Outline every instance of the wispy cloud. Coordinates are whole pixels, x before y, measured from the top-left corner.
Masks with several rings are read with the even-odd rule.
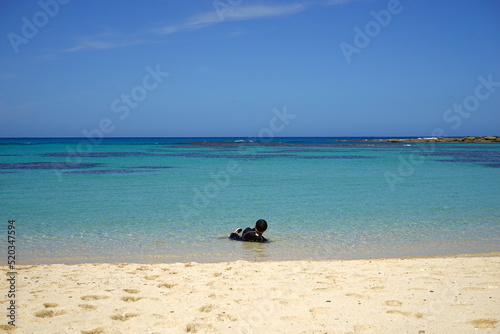
[[[137,35],[123,35],[115,33],[106,33],[97,35],[90,36],[80,37],[75,45],[62,51],[67,52],[72,52],[86,50],[105,50],[137,45],[142,44],[149,43],[150,41],[137,37]]]
[[[46,100],[44,101],[38,101],[30,102],[13,106],[10,108],[9,109],[13,111],[16,110],[22,110],[29,109],[50,103],[50,101]]]
[[[198,29],[225,21],[237,21],[257,19],[291,15],[306,10],[310,5],[306,3],[294,3],[296,4],[280,5],[263,5],[237,6],[229,8],[224,8],[220,10],[214,10],[193,16],[187,19],[182,23],[175,25],[170,25],[158,29],[154,32],[161,34],[170,34],[181,31]]]
[[[50,54],[45,54],[37,56],[36,58],[41,61],[50,61],[58,59],[57,55],[54,53],[48,53]]]
[[[228,37],[237,37],[245,34],[248,33],[248,30],[237,29],[232,31],[228,34]]]
[[[177,24],[164,26],[151,31],[145,31],[133,34],[126,35],[114,32],[110,29],[106,27],[107,32],[78,38],[73,46],[72,46],[61,51],[66,52],[73,52],[87,50],[107,50],[149,43],[153,43],[153,41],[146,39],[146,36],[157,35],[167,35],[179,32],[199,29],[227,21],[238,21],[262,19],[287,16],[302,12],[315,5],[324,6],[338,5],[362,0],[321,0],[317,1],[306,1],[277,5],[264,4],[252,5],[238,5],[219,8],[214,7],[212,10],[195,15],[189,17]],[[234,37],[243,33],[243,31],[234,31],[229,37]]]
[[[328,0],[323,4],[328,5],[339,5],[343,4],[358,1],[362,1],[360,0]]]
[[[347,3],[363,1],[367,2],[371,0],[326,0],[323,4],[323,5],[330,6],[342,5]]]
[[[33,101],[15,105],[9,108],[11,111],[20,110],[30,110],[37,107],[46,105],[50,104],[59,103],[62,101],[68,100],[74,98],[71,96],[62,96],[46,100]]]

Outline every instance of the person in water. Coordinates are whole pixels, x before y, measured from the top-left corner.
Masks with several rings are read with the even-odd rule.
[[[229,235],[229,238],[233,240],[245,241],[262,242],[267,242],[268,240],[262,235],[267,229],[267,223],[264,219],[259,219],[256,223],[254,228],[247,227],[243,232],[241,236],[242,228],[239,228],[234,232]]]

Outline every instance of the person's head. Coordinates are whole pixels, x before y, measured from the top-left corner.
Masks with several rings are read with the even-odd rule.
[[[255,230],[259,233],[261,234],[264,233],[267,229],[267,222],[265,220],[261,219],[260,219],[256,222],[255,226]]]

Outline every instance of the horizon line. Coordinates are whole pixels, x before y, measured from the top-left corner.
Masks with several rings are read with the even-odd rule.
[[[372,135],[364,136],[355,135],[347,136],[323,136],[277,136],[270,138],[266,138],[264,139],[281,138],[440,138],[452,138],[475,137],[490,137],[488,136],[499,137],[496,135],[468,135],[446,136],[419,136],[415,135],[403,136],[376,136]],[[112,139],[123,139],[146,138],[169,138],[173,139],[180,138],[262,138],[257,136],[119,136],[115,137],[103,137],[98,140]],[[97,140],[96,138],[91,138],[83,136],[82,137],[64,136],[21,136],[17,137],[0,137],[0,139],[78,139]]]

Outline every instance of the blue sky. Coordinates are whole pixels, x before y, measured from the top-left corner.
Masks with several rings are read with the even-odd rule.
[[[425,136],[500,135],[500,3],[496,0],[402,0],[398,1],[320,0],[315,1],[187,0],[104,1],[58,0],[24,1],[0,0],[0,137],[162,136],[229,136],[254,137],[272,131],[274,136]]]

